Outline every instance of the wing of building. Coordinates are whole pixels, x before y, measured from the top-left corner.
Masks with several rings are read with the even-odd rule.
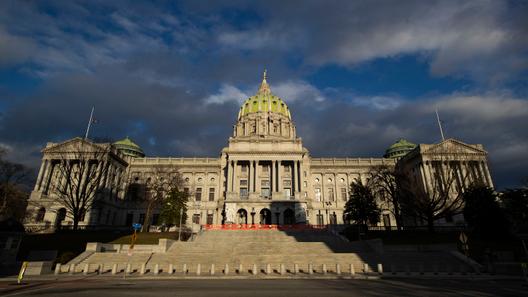
[[[184,188],[190,195],[188,205],[188,223],[207,224],[342,224],[345,204],[348,199],[349,184],[355,179],[366,182],[372,167],[383,165],[394,167],[398,161],[422,183],[429,183],[433,177],[436,163],[442,161],[434,157],[441,155],[440,148],[449,146],[454,154],[450,154],[452,161],[457,159],[464,170],[471,170],[473,178],[479,178],[492,185],[486,158],[487,154],[480,145],[470,145],[451,139],[432,145],[417,145],[401,140],[390,147],[383,158],[313,158],[297,134],[291,113],[285,101],[273,94],[265,74],[256,94],[245,101],[240,108],[227,146],[221,152],[220,157],[207,158],[145,157],[141,148],[128,138],[112,144],[96,144],[78,137],[59,144],[50,143],[44,148],[41,168],[27,208],[34,213],[25,226],[32,230],[42,230],[72,223],[63,205],[58,202],[53,191],[59,177],[57,173],[65,152],[81,145],[90,146],[110,146],[105,162],[109,168],[102,183],[105,195],[92,205],[80,225],[92,227],[117,226],[129,226],[135,222],[141,222],[146,214],[145,208],[134,196],[133,186],[144,184],[155,178],[159,167],[179,172],[183,180]],[[384,205],[380,225],[391,226],[395,223],[389,207]],[[154,209],[153,224],[157,223],[158,209]]]

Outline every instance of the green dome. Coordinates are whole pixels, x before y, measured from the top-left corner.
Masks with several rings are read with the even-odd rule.
[[[416,147],[416,144],[407,141],[407,140],[403,139],[399,139],[399,140],[390,146],[386,151],[384,155],[384,158],[393,158],[398,159],[404,156],[411,151]]]
[[[124,139],[120,140],[113,143],[114,146],[125,155],[127,156],[138,157],[145,157],[145,155],[142,149],[128,137]]]
[[[264,112],[271,112],[281,114],[291,119],[290,111],[284,101],[280,98],[272,94],[269,85],[266,80],[266,72],[265,70],[263,80],[256,95],[253,96],[245,100],[240,109],[238,117],[239,119],[243,116],[253,113]]]

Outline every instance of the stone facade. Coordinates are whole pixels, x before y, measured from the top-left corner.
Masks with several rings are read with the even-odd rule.
[[[155,158],[132,155],[114,147],[106,160],[111,167],[109,181],[105,186],[108,190],[103,204],[91,210],[80,225],[99,226],[127,226],[133,222],[139,222],[146,211],[126,194],[131,183],[142,183],[153,176],[156,167],[171,168],[183,177],[184,189],[190,193],[188,208],[188,223],[209,224],[229,224],[233,223],[252,224],[343,224],[343,208],[348,198],[349,184],[356,178],[366,183],[371,167],[380,165],[395,166],[397,162],[416,175],[417,181],[425,185],[430,182],[438,147],[452,147],[451,159],[461,161],[461,170],[471,169],[476,175],[492,186],[486,159],[486,154],[481,145],[469,145],[451,139],[435,145],[420,145],[399,160],[392,158],[313,158],[298,136],[287,105],[279,98],[273,95],[265,76],[257,93],[242,104],[227,147],[222,150],[219,158]],[[57,225],[57,223],[68,224],[69,218],[58,218],[62,206],[52,201],[53,171],[57,163],[55,157],[59,151],[67,149],[69,143],[81,142],[92,143],[79,138],[57,144],[48,144],[44,150],[41,169],[28,207],[35,212],[35,220],[28,221],[27,226],[36,229],[45,225]],[[383,209],[380,226],[395,226],[395,221],[387,204],[379,202]],[[121,147],[131,140],[119,143]],[[138,151],[140,147],[134,146],[133,150]]]

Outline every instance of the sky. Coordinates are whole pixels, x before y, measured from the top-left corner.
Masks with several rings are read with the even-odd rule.
[[[49,142],[57,142],[84,135],[92,106],[97,120],[91,131],[92,138],[117,140],[129,136],[142,147],[148,156],[219,156],[232,131],[240,104],[257,91],[263,70],[267,69],[272,92],[288,104],[299,135],[313,157],[381,157],[387,147],[402,137],[415,143],[435,143],[441,140],[435,114],[437,108],[447,136],[468,143],[481,143],[489,154],[490,169],[497,188],[516,187],[528,176],[528,3],[524,1],[271,1],[16,1],[0,0],[0,146],[8,151],[8,158],[34,168],[40,167],[41,149]]]

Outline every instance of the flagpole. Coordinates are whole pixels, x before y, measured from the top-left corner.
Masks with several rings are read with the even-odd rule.
[[[439,127],[442,139],[442,141],[445,141],[445,139],[442,127],[441,122],[439,118],[438,109],[435,109],[435,113],[436,113],[437,120]]]
[[[93,115],[95,107],[96,106],[93,106],[91,112],[89,121],[87,127],[85,135],[85,141],[88,138],[89,132],[93,119]]]

